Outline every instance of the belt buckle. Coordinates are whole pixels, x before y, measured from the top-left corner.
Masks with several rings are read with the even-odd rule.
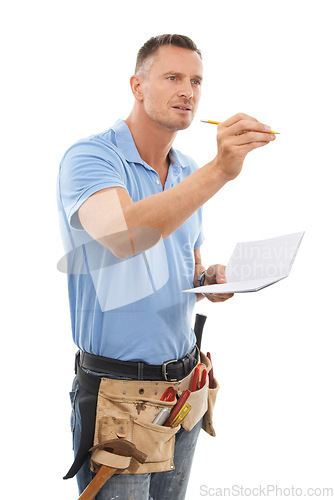
[[[179,360],[174,359],[163,363],[162,366],[162,372],[163,378],[167,381],[169,381],[168,379],[167,376],[167,365],[174,362],[176,362]],[[178,380],[176,379],[171,379],[170,381],[176,381]]]

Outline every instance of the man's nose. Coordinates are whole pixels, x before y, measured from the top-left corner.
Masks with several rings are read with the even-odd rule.
[[[183,97],[187,99],[191,99],[193,96],[193,89],[190,81],[189,84],[183,83],[178,93],[179,98],[180,97]]]

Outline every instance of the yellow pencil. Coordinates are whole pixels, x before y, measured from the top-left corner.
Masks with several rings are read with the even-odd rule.
[[[220,124],[222,122],[210,120],[201,120],[201,122],[208,123],[216,125]],[[273,134],[280,134],[279,132],[271,131],[268,133]]]
[[[221,123],[222,122],[217,121],[207,120],[202,120],[202,119],[199,121],[206,123],[214,124],[217,125]]]

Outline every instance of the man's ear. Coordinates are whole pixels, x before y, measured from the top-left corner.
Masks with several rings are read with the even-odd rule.
[[[142,101],[143,99],[143,93],[142,88],[143,78],[139,75],[135,75],[137,74],[131,76],[130,80],[130,84],[132,92],[134,96],[138,101]]]

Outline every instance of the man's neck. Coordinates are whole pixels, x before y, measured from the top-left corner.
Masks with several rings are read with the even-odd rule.
[[[125,121],[125,122],[129,128],[138,151],[141,158],[154,169],[159,170],[163,169],[169,166],[168,154],[177,133],[178,132],[170,131],[158,125],[145,115],[144,116],[133,111]]]

